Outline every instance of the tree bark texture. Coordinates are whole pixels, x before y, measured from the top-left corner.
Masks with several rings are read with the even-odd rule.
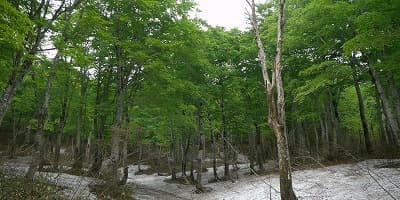
[[[79,108],[77,119],[76,139],[75,143],[74,156],[74,161],[73,168],[77,170],[79,170],[82,168],[84,155],[83,156],[82,143],[82,136],[84,129],[85,107],[88,80],[87,75],[87,68],[85,67],[81,67],[80,72],[80,80],[81,84]]]
[[[364,139],[367,152],[368,153],[370,154],[372,151],[372,147],[369,130],[368,127],[368,123],[366,118],[365,109],[364,103],[361,91],[359,84],[358,76],[356,70],[355,66],[352,66],[352,70],[354,82],[354,84],[356,91],[358,99],[359,111],[360,116],[363,130],[364,135]]]
[[[255,139],[256,157],[257,165],[258,163],[259,169],[260,171],[264,171],[264,167],[263,163],[264,163],[263,155],[263,151],[261,147],[262,144],[261,143],[262,138],[261,137],[261,129],[257,123],[254,124],[255,128],[255,133],[256,131]]]
[[[100,170],[103,160],[103,154],[102,147],[103,135],[105,131],[105,125],[107,118],[107,113],[99,108],[100,105],[106,103],[106,100],[108,97],[109,90],[111,82],[111,76],[112,72],[110,68],[105,74],[106,74],[104,85],[102,83],[101,79],[98,79],[98,80],[96,88],[96,104],[94,112],[95,117],[93,121],[94,123],[95,136],[94,155],[94,160],[91,167],[91,172],[97,175]]]
[[[396,87],[395,82],[393,78],[393,75],[391,75],[389,81],[390,88],[392,92],[393,100],[393,104],[395,109],[397,120],[398,126],[400,126],[400,99],[398,89]]]
[[[59,118],[59,122],[57,132],[56,144],[55,151],[55,158],[53,166],[55,170],[59,168],[59,166],[60,151],[61,147],[62,137],[66,123],[68,111],[69,103],[69,78],[66,83],[66,88],[62,102],[61,109],[61,113]]]
[[[394,142],[396,146],[398,146],[400,142],[400,130],[396,120],[395,119],[391,109],[390,103],[388,98],[382,85],[379,77],[376,71],[370,67],[369,72],[376,87],[379,96],[382,101],[383,109],[385,115],[389,126],[395,138],[393,141]]]
[[[47,78],[47,80],[45,92],[43,102],[39,110],[38,115],[38,121],[36,133],[36,142],[38,150],[38,154],[36,155],[34,159],[38,162],[39,170],[43,170],[43,165],[45,161],[45,149],[46,151],[45,144],[44,127],[47,120],[49,104],[51,95],[50,92],[52,87],[52,83],[55,75],[56,69],[55,62],[53,62],[53,67],[52,65],[51,70]],[[56,55],[55,61],[57,61],[58,57],[58,55]]]
[[[249,135],[248,133],[249,139],[249,151],[250,169],[250,173],[253,174],[255,170],[254,165],[254,163],[256,159],[256,148],[254,132],[251,125],[249,125]]]
[[[113,177],[110,177],[112,181],[118,181],[118,167],[119,163],[120,145],[120,136],[122,129],[123,116],[124,100],[124,96],[123,73],[123,67],[120,62],[119,59],[121,59],[122,53],[120,48],[116,46],[117,60],[118,58],[117,64],[118,62],[117,71],[117,83],[116,106],[115,117],[114,122],[112,128],[113,129],[111,139],[111,146],[112,144],[111,151],[110,159],[111,163],[111,176]]]
[[[172,180],[176,180],[177,179],[176,172],[176,158],[177,160],[176,153],[176,145],[174,129],[172,128],[170,128],[171,143],[170,148],[170,156],[169,163],[171,170],[171,178]]]
[[[222,119],[222,127],[223,145],[224,163],[224,177],[225,179],[229,179],[230,175],[229,174],[229,148],[227,138],[228,137],[226,127],[226,123],[225,104],[225,100],[223,94],[222,96],[220,106],[221,107]]]
[[[122,161],[123,175],[121,180],[120,181],[120,185],[124,185],[127,183],[128,175],[128,165],[127,160],[128,150],[129,132],[130,132],[129,127],[130,122],[129,115],[129,111],[128,106],[125,106],[125,127],[123,139],[122,150]]]
[[[202,184],[202,172],[203,164],[205,153],[205,140],[203,127],[204,127],[203,123],[202,114],[202,107],[201,102],[198,109],[198,134],[199,132],[198,141],[198,146],[197,165],[197,172],[196,185],[196,189],[201,192],[205,192],[204,191]]]
[[[258,57],[260,61],[265,87],[269,113],[268,116],[268,123],[271,128],[274,131],[277,143],[280,178],[280,191],[281,199],[288,200],[292,200],[297,199],[292,188],[292,179],[290,165],[290,160],[288,144],[285,121],[285,113],[284,94],[282,78],[282,54],[283,32],[285,18],[284,10],[285,0],[279,0],[279,11],[277,33],[277,40],[275,61],[272,66],[272,82],[269,76],[266,64],[266,58],[256,17],[256,7],[254,1],[246,0],[251,9],[251,14],[250,18],[254,29],[258,48]],[[276,104],[275,101],[275,93],[276,95]]]
[[[213,161],[213,172],[214,178],[216,181],[220,180],[218,176],[217,169],[217,159],[216,157],[217,153],[217,149],[216,136],[213,132],[212,135],[212,149],[213,153],[212,151]]]

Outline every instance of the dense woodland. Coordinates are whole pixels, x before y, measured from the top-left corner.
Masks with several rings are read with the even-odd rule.
[[[171,174],[172,179],[184,179],[194,184],[199,191],[203,191],[201,171],[206,167],[225,166],[224,174],[214,173],[215,181],[231,180],[239,154],[249,157],[251,173],[263,173],[263,164],[269,159],[279,159],[275,129],[271,125],[272,110],[278,109],[280,127],[289,147],[292,170],[307,163],[331,163],[366,157],[399,157],[400,138],[400,0],[285,0],[256,5],[248,1],[249,28],[245,31],[211,26],[191,14],[196,6],[192,0],[28,0],[0,0],[0,129],[1,147],[8,156],[31,155],[35,157],[26,176],[33,177],[34,172],[50,165],[55,171],[68,164],[77,172],[87,168],[93,176],[100,175],[110,181],[123,184],[127,181],[128,163],[148,164],[159,174]],[[264,74],[269,71],[276,88],[269,95]],[[125,170],[122,176],[117,171],[121,167]],[[281,62],[276,61],[280,51]],[[269,100],[277,101],[271,107]],[[278,94],[278,99],[270,98]]]

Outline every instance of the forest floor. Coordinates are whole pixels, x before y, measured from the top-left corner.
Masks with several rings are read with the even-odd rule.
[[[298,170],[293,172],[293,183],[295,192],[299,199],[322,199],[345,200],[372,200],[377,199],[381,200],[400,199],[400,159],[393,160],[379,159],[372,159],[356,163],[335,165],[327,167],[316,168],[304,170]],[[129,166],[129,172],[128,185],[134,188],[134,198],[142,200],[159,199],[213,199],[236,199],[279,199],[279,177],[277,173],[272,173],[265,175],[249,175],[249,168],[248,164],[239,164],[240,169],[232,174],[234,178],[228,181],[209,183],[213,178],[213,172],[211,167],[203,175],[203,185],[212,191],[199,194],[195,193],[195,188],[189,184],[173,183],[169,180],[171,176],[158,176],[155,174],[145,174],[135,175],[139,169],[137,165]],[[96,199],[96,195],[90,192],[89,185],[100,181],[94,178],[73,175],[65,173],[41,172],[36,176],[44,176],[50,181],[61,187],[64,195],[71,199]],[[22,175],[28,168],[30,157],[17,157],[19,158],[6,160],[5,158],[1,158],[0,170],[9,174]],[[273,161],[269,161],[264,165],[267,171],[276,169],[277,164]],[[223,176],[223,167],[218,167],[218,175]],[[148,166],[141,165],[141,168],[145,170]]]

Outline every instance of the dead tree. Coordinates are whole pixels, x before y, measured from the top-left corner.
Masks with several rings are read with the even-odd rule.
[[[283,38],[284,16],[284,8],[285,0],[279,0],[279,12],[277,34],[277,40],[275,61],[272,65],[272,75],[270,78],[266,63],[266,54],[264,50],[262,41],[256,16],[256,6],[253,0],[246,0],[251,9],[251,13],[249,13],[250,19],[255,33],[257,45],[259,50],[258,53],[258,57],[260,61],[264,83],[269,111],[268,118],[268,123],[271,129],[273,129],[277,141],[280,177],[280,189],[281,199],[290,200],[297,199],[292,188],[292,179],[290,165],[290,159],[287,138],[285,123],[284,91],[282,81],[282,46]]]

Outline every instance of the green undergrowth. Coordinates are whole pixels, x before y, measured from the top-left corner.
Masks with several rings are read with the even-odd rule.
[[[106,184],[91,185],[89,186],[91,191],[96,193],[97,198],[101,200],[112,200],[116,199],[121,200],[129,200],[133,199],[132,194],[133,196],[133,188],[128,185],[124,185],[114,184],[104,183]]]
[[[34,180],[26,179],[26,178],[7,175],[0,173],[0,199],[15,200],[30,199],[47,200],[54,199],[61,200],[66,199],[60,196],[60,192],[61,188],[54,185],[50,183],[44,178],[37,178]]]

